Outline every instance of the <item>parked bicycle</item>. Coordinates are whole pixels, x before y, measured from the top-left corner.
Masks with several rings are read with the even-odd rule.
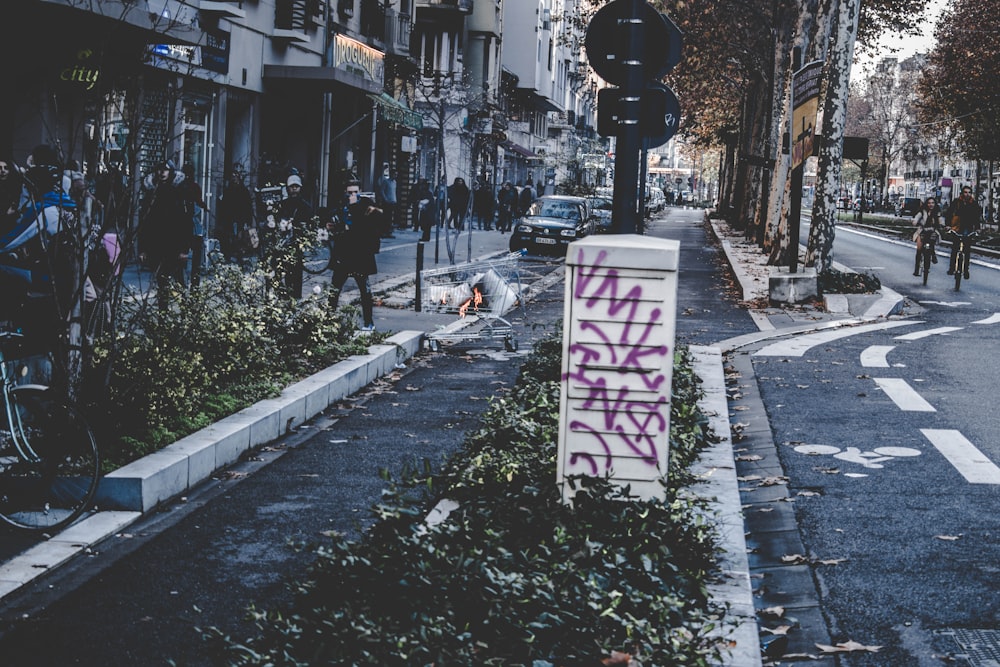
[[[955,291],[959,290],[963,277],[968,277],[971,248],[974,241],[979,235],[979,231],[974,231],[966,235],[962,235],[950,230],[945,233],[945,237],[953,244],[958,244],[954,257],[954,262],[950,268],[954,272],[955,286]]]
[[[100,469],[99,452],[92,431],[78,411],[64,403],[46,386],[31,384],[18,385],[17,381],[27,371],[16,372],[15,362],[9,361],[4,353],[23,336],[19,332],[0,332],[0,382],[4,413],[0,420],[0,520],[20,529],[50,532],[65,528],[90,508],[98,485]]]

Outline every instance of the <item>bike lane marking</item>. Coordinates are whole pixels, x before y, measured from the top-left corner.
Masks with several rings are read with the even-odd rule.
[[[890,368],[887,358],[887,354],[897,346],[872,345],[861,351],[860,358],[861,367],[878,368]]]
[[[961,331],[965,327],[952,327],[946,326],[932,329],[929,329],[896,336],[894,340],[916,340],[935,335],[942,335],[957,331]]]
[[[873,378],[876,383],[883,391],[901,410],[906,411],[936,412],[935,408],[924,399],[916,390],[912,388],[906,380],[898,378]]]
[[[910,326],[924,323],[921,321],[891,321],[833,330],[829,330],[798,336],[789,340],[779,341],[766,346],[755,352],[752,356],[802,356],[812,347],[843,338],[858,334],[904,326]]]
[[[920,429],[923,434],[940,453],[945,457],[968,482],[975,484],[1000,484],[1000,468],[991,461],[957,430],[943,429]]]
[[[993,324],[1000,323],[1000,313],[996,313],[991,316],[987,318],[981,320],[973,321],[972,324]]]

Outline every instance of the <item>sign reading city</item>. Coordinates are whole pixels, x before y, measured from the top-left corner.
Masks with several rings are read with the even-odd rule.
[[[813,155],[815,144],[815,128],[822,77],[823,61],[812,61],[793,73],[793,104],[791,142],[791,169],[801,166],[807,158]]]

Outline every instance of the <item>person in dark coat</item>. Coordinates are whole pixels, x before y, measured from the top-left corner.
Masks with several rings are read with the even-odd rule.
[[[449,218],[448,222],[450,227],[456,229],[463,229],[467,210],[469,206],[471,193],[463,178],[456,176],[452,185],[447,188],[448,200]]]
[[[498,214],[497,225],[502,234],[510,231],[512,227],[513,219],[517,213],[518,205],[518,196],[510,181],[505,181],[498,192],[497,197],[497,210]]]
[[[183,179],[170,161],[157,163],[152,173],[147,176],[144,182],[146,189],[140,212],[138,235],[140,257],[153,272],[157,286],[157,303],[160,308],[165,309],[169,303],[169,292],[177,286],[185,286],[185,270],[191,247],[192,233],[191,218],[187,211],[183,194],[178,186]]]
[[[953,233],[963,237],[971,234],[979,229],[982,221],[982,210],[973,193],[971,186],[962,186],[960,197],[954,200],[949,207],[946,216],[946,223]],[[959,241],[953,240],[951,246],[949,268],[946,274],[952,275],[957,271],[963,271],[965,280],[970,278],[968,257],[966,257],[965,267],[956,267],[956,257],[959,245]]]
[[[374,301],[369,278],[377,272],[375,255],[379,249],[384,212],[371,199],[359,197],[360,185],[359,181],[349,181],[345,188],[344,199],[339,214],[331,224],[333,250],[331,259],[332,269],[330,307],[335,310],[338,306],[342,289],[348,278],[354,278],[360,292],[364,331],[374,331],[373,312]]]
[[[224,188],[217,207],[217,231],[222,251],[227,258],[234,259],[253,252],[253,248],[241,248],[238,242],[244,230],[255,226],[253,207],[253,199],[249,189],[244,183],[242,171],[234,167]]]
[[[276,231],[277,237],[289,243],[283,247],[290,250],[290,256],[278,251],[272,259],[276,262],[276,275],[280,276],[290,295],[296,298],[302,298],[304,257],[302,247],[297,241],[301,235],[307,233],[307,226],[313,215],[312,206],[302,196],[302,180],[298,174],[291,174],[286,180],[287,196],[279,202],[275,216],[277,226]]]
[[[413,224],[413,230],[422,230],[420,214],[423,207],[421,201],[433,199],[433,194],[427,179],[419,179],[411,191],[409,202],[411,207]]]
[[[491,188],[488,183],[477,182],[473,191],[473,211],[478,223],[479,230],[491,230],[496,206],[496,200]]]
[[[12,160],[0,158],[0,235],[5,234],[13,228],[17,222],[18,214],[22,197],[23,181],[20,173]]]
[[[534,189],[532,180],[529,178],[524,186],[520,191],[518,198],[518,210],[516,214],[518,217],[522,217],[526,214],[528,209],[537,197]]]

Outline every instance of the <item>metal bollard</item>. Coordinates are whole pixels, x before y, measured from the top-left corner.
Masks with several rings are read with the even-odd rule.
[[[423,268],[424,256],[424,242],[417,242],[416,267],[415,292],[415,312],[421,312],[422,285],[421,274]]]

